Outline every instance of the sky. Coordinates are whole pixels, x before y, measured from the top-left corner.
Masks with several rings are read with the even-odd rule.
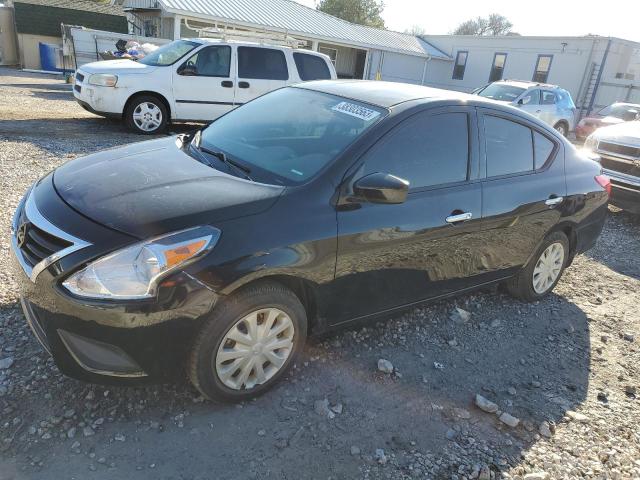
[[[538,0],[533,3],[529,3],[510,0],[457,0],[449,3],[424,0],[386,0],[383,15],[387,28],[398,31],[409,29],[414,25],[422,27],[427,34],[447,34],[463,21],[480,16],[487,16],[491,13],[498,13],[507,17],[514,25],[513,30],[523,35],[579,36],[589,34],[596,34],[604,36],[613,36],[640,42],[640,0],[580,0]],[[318,0],[296,0],[301,3],[314,8]]]

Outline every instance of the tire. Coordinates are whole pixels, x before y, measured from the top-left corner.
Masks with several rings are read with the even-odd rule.
[[[509,280],[506,284],[508,292],[514,297],[527,302],[532,302],[540,299],[549,294],[555,287],[562,275],[569,259],[570,247],[569,242],[565,234],[561,232],[551,232],[545,239],[529,262],[516,276]],[[540,284],[541,275],[539,273],[534,279],[534,273],[539,262],[545,262],[541,258],[544,253],[553,245],[559,245],[562,247],[562,259],[559,263],[559,270],[551,282],[547,284]],[[548,261],[552,257],[546,257]],[[541,271],[545,272],[541,265]]]
[[[307,319],[305,309],[296,295],[278,282],[261,282],[238,291],[217,305],[197,335],[190,353],[188,372],[192,384],[208,399],[223,402],[239,402],[263,394],[274,386],[287,372],[304,347],[307,333]],[[265,327],[271,318],[275,318],[269,331],[273,333],[282,328],[288,327],[272,339],[264,335]],[[291,343],[291,347],[271,351],[269,345],[282,345]],[[259,319],[253,336],[249,330],[253,318]],[[246,345],[229,339],[227,335],[248,340]],[[249,338],[262,338],[258,345],[249,346]],[[223,361],[223,355],[239,357],[243,351],[242,357]],[[246,370],[250,370],[247,377],[242,376]],[[237,374],[227,374],[237,368]],[[283,359],[280,367],[275,366]],[[248,368],[242,368],[252,361]],[[263,372],[261,379],[258,370]],[[275,364],[271,359],[278,359]]]
[[[164,103],[159,97],[152,95],[140,95],[133,98],[128,104],[125,110],[124,115],[125,121],[128,128],[138,133],[146,135],[150,135],[162,133],[165,130],[169,117],[167,109]]]
[[[566,123],[561,121],[562,122],[558,122],[554,125],[554,129],[560,133],[563,137],[567,137],[568,133],[568,127]]]

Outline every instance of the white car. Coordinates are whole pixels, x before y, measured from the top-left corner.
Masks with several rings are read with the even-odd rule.
[[[205,39],[188,39],[171,42],[138,61],[126,59],[95,62],[83,65],[76,72],[73,93],[78,102],[90,112],[107,117],[122,118],[131,129],[144,134],[160,133],[170,121],[212,121],[232,109],[270,91],[301,81],[337,78],[335,69],[329,57],[318,52],[287,47],[254,43]]]
[[[515,80],[501,80],[489,84],[472,92],[483,97],[510,104],[533,115],[551,126],[564,136],[574,129],[577,110],[569,92],[555,85]]]

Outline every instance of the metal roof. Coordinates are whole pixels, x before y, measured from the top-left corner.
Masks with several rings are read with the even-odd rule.
[[[413,35],[354,24],[297,3],[291,0],[158,0],[165,10],[176,14],[198,19],[237,24],[253,28],[263,28],[273,31],[281,31],[293,35],[304,36],[323,41],[396,52],[417,56],[451,60],[449,56],[423,39]]]

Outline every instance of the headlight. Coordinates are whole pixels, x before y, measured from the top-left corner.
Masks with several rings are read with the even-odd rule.
[[[112,87],[116,85],[118,78],[116,75],[110,74],[94,74],[89,77],[88,83],[92,85]]]
[[[202,226],[161,236],[129,246],[96,260],[63,282],[63,286],[70,292],[78,296],[99,299],[140,299],[154,296],[159,280],[179,268],[187,265],[211,249],[217,242],[221,233],[218,229],[208,226]]]
[[[589,135],[585,141],[584,146],[584,148],[588,150],[593,151],[597,150],[598,145],[598,141],[595,136],[592,134],[590,135]]]

